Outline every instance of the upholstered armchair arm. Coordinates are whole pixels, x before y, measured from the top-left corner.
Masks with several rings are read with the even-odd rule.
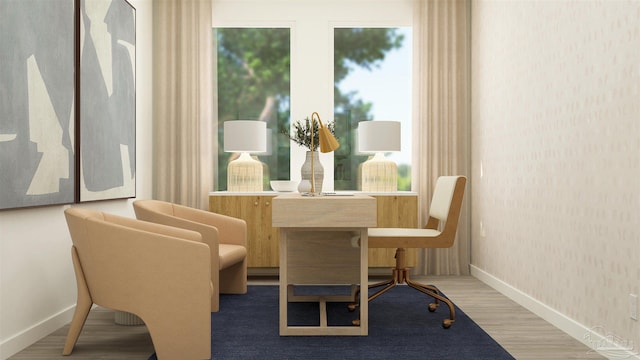
[[[224,215],[174,204],[174,215],[181,218],[195,222],[205,223],[218,229],[219,238],[220,243],[238,245],[247,247],[247,226],[244,220]]]
[[[140,206],[133,206],[138,219],[148,222],[158,224],[163,224],[169,226],[197,232],[201,235],[202,242],[208,245],[211,257],[211,266],[215,269],[219,269],[219,238],[218,229],[212,226],[202,224],[186,219],[162,212],[155,208],[159,204],[154,202],[146,202],[142,201]],[[217,285],[218,279],[216,278],[211,280]],[[165,205],[172,206],[170,203]]]
[[[140,221],[136,219],[103,213],[104,220],[114,224],[122,225],[127,227],[173,237],[195,241],[199,242],[203,242],[202,236],[197,232],[175,227],[144,221]]]

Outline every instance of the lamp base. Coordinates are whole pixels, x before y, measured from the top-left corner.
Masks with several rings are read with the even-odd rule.
[[[254,159],[247,153],[242,153],[239,158],[229,163],[227,171],[227,190],[231,192],[259,192],[263,190],[263,164],[260,162]]]
[[[382,153],[376,153],[376,155],[362,164],[361,187],[363,192],[397,192],[397,179],[398,175],[397,170],[397,166],[395,162],[390,160],[387,160]]]

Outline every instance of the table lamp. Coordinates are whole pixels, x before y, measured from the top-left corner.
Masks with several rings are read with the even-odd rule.
[[[395,162],[385,158],[384,152],[396,152],[401,150],[401,126],[400,122],[394,121],[361,121],[358,126],[358,148],[361,153],[375,153],[374,156],[362,164],[361,183],[361,190],[365,192],[397,192],[397,166]]]
[[[261,121],[240,120],[224,121],[224,152],[238,152],[242,154],[239,157],[228,164],[227,175],[227,190],[234,192],[251,192],[263,190],[263,167],[261,162],[252,158],[248,153],[264,153],[267,149],[267,140],[266,123]]]

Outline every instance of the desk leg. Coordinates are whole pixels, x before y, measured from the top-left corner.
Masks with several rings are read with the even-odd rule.
[[[279,311],[280,317],[279,331],[280,335],[287,335],[288,321],[288,315],[287,311],[288,303],[288,297],[287,270],[288,266],[287,245],[287,232],[283,230],[280,230],[279,263],[280,263],[279,268]]]
[[[368,229],[364,229],[360,231],[360,288],[365,292],[360,294],[360,323],[361,335],[368,335],[368,297],[367,293],[368,283]]]

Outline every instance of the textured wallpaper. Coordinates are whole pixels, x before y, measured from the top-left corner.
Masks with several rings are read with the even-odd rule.
[[[640,351],[640,325],[629,318],[629,293],[640,294],[640,1],[481,1],[473,1],[472,16],[472,264],[589,328],[598,326],[636,344],[636,351]]]

